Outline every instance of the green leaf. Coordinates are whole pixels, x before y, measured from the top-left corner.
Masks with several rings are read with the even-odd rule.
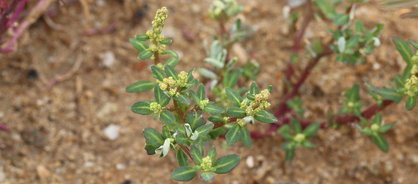
[[[143,35],[139,34],[135,36],[135,40],[136,39],[140,41],[150,40],[148,39],[150,38],[146,35]]]
[[[288,149],[290,150],[286,150],[285,153],[285,160],[288,162],[290,162],[294,159],[295,155],[295,149]]]
[[[179,58],[178,54],[174,51],[172,50],[168,50],[163,52],[160,54],[165,55],[170,55],[176,58]]]
[[[322,12],[327,18],[331,19],[335,16],[336,12],[335,8],[333,4],[333,3],[330,2],[330,0],[315,0],[316,5],[317,5]]]
[[[146,143],[155,147],[161,146],[164,142],[164,140],[161,134],[156,130],[152,128],[146,128],[145,130],[144,128],[143,134],[146,140]]]
[[[205,172],[201,173],[200,177],[203,181],[207,182],[211,182],[213,180],[214,176],[214,174],[210,172]]]
[[[228,107],[226,114],[228,115],[226,116],[233,117],[242,117],[246,116],[246,111],[243,109],[236,107],[230,107],[229,109]]]
[[[188,158],[186,154],[182,149],[179,149],[176,153],[176,157],[178,161],[179,166],[188,166]]]
[[[259,93],[259,89],[256,83],[254,82],[252,82],[250,86],[250,94],[254,95]]]
[[[190,100],[186,95],[179,94],[179,95],[173,97],[174,99],[183,104],[189,105],[191,101]]]
[[[160,117],[163,122],[164,123],[171,126],[171,125],[175,125],[176,124],[176,120],[175,116],[169,111],[165,110],[160,113]]]
[[[389,146],[387,142],[383,136],[379,134],[376,133],[371,136],[372,140],[379,148],[380,149],[384,152],[388,152]]]
[[[254,118],[259,121],[261,122],[268,123],[274,123],[278,121],[272,114],[265,110],[262,110],[255,114]]]
[[[208,120],[214,123],[220,123],[224,122],[224,120],[222,116],[217,115],[213,115],[213,116],[208,117]]]
[[[168,45],[172,43],[174,41],[171,39],[165,39],[165,40],[158,42],[161,44]]]
[[[216,105],[212,102],[210,102],[203,110],[208,113],[213,114],[219,114],[224,112],[224,109],[223,108]]]
[[[416,96],[408,96],[406,100],[406,109],[410,111],[411,110],[416,106],[416,102],[417,100]]]
[[[131,44],[132,45],[140,52],[142,52],[148,49],[149,46],[145,43],[137,39],[129,39],[129,40]]]
[[[141,101],[136,103],[131,106],[131,110],[135,113],[137,113],[143,115],[148,115],[153,113],[150,109],[150,103],[152,102],[148,101]]]
[[[388,131],[395,125],[396,125],[396,122],[394,122],[392,123],[386,124],[381,127],[380,127],[379,131],[380,133],[384,133]]]
[[[160,105],[164,107],[169,103],[170,99],[170,98],[164,91],[163,92],[159,86],[155,86],[157,87],[154,87],[154,95],[156,102],[160,104]]]
[[[141,92],[147,91],[152,89],[156,84],[157,83],[153,82],[144,80],[142,81],[137,82],[133,84],[132,84],[126,88],[126,92],[130,93]]]
[[[205,136],[213,129],[214,125],[212,124],[208,124],[201,126],[195,130],[199,133],[199,137],[201,137]]]
[[[165,65],[164,68],[165,72],[167,75],[167,76],[171,77],[176,80],[178,79],[178,74],[171,65]]]
[[[226,88],[232,88],[237,84],[239,76],[240,76],[240,71],[238,70],[234,70],[230,72],[227,72],[224,78],[223,83],[223,87]]]
[[[379,125],[382,123],[382,116],[379,112],[378,115],[377,113],[373,119],[373,122],[371,123]]]
[[[232,128],[229,130],[228,131],[225,137],[226,137],[226,141],[229,146],[233,145],[234,144],[240,140],[241,139],[241,135],[240,126],[238,124],[234,124]]]
[[[205,121],[202,117],[202,113],[199,111],[192,111],[194,112],[189,112],[186,117],[186,123],[187,123],[191,126],[192,130],[194,130],[203,125],[204,123],[205,125]]]
[[[228,155],[223,157],[222,157],[217,160],[216,161],[214,164],[215,171],[213,171],[217,174],[224,174],[229,172],[235,168],[239,163],[240,161],[240,157],[237,155]]]
[[[290,125],[291,124],[295,133],[300,133],[302,132],[302,128],[298,120],[294,119],[291,119]]]
[[[189,181],[193,179],[196,175],[196,169],[190,166],[186,166],[184,167],[176,168],[172,174],[172,179],[179,181]]]
[[[240,127],[241,140],[244,145],[248,147],[252,146],[252,142],[249,130],[246,127],[242,126],[244,127]]]
[[[164,71],[160,68],[156,66],[151,66],[151,68],[152,74],[154,78],[159,80],[162,81],[165,77],[166,76]]]
[[[320,127],[320,123],[314,123],[308,126],[308,127],[304,129],[303,134],[308,138],[313,136],[316,135],[316,134]]]
[[[333,23],[338,26],[341,26],[347,24],[349,21],[349,16],[346,14],[337,14],[337,15],[333,17]]]
[[[233,90],[229,88],[225,89],[227,97],[232,103],[232,104],[236,106],[240,106],[241,102],[242,102],[242,98],[240,97],[238,93]]]
[[[411,59],[414,54],[411,48],[408,43],[404,40],[400,38],[394,38],[393,41],[396,46],[396,47],[398,51],[401,55],[403,59],[407,64],[411,64],[412,63]]]
[[[147,59],[151,58],[152,55],[153,57],[153,52],[152,52],[148,50],[145,50],[141,52],[139,56],[140,59]]]
[[[302,145],[304,145],[302,146],[308,148],[312,148],[316,147],[315,144],[307,140],[305,141],[304,141]]]
[[[154,155],[155,154],[155,150],[160,146],[155,146],[148,144],[146,144],[145,149],[148,155]]]
[[[384,99],[391,100],[397,103],[398,103],[402,100],[403,96],[403,94],[394,89],[384,88],[378,88],[371,84],[368,84],[368,88],[373,92],[379,95]]]
[[[186,135],[182,134],[179,134],[175,137],[176,143],[184,145],[188,145],[190,144],[190,140]]]
[[[207,156],[210,158],[211,158],[214,162],[217,156],[216,149],[215,147],[212,147],[209,151]]]
[[[202,161],[203,153],[199,148],[197,145],[193,145],[191,149],[191,154],[195,164],[198,165],[200,165]]]
[[[289,125],[283,125],[278,131],[283,138],[287,140],[293,140],[293,137],[290,132],[291,132],[291,129]]]
[[[201,75],[207,78],[216,80],[217,79],[217,75],[212,71],[205,68],[199,68],[198,71]]]
[[[213,129],[209,134],[209,136],[213,139],[215,139],[221,135],[224,135],[227,129],[224,127],[220,127]]]
[[[199,84],[196,95],[197,95],[197,97],[201,100],[207,99],[206,98],[206,94],[205,87],[201,84]]]
[[[167,60],[164,64],[165,65],[169,65],[173,67],[174,67],[178,64],[179,60],[179,59],[175,57],[172,57],[168,59]]]

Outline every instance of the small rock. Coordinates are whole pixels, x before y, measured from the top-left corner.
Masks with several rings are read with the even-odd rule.
[[[102,54],[101,53],[102,61],[103,65],[108,68],[111,68],[115,61],[116,60],[113,52],[112,51],[108,51],[106,52]]]
[[[120,127],[116,125],[112,124],[108,125],[103,131],[104,135],[105,134],[108,139],[113,140],[117,139],[119,135],[119,133]]]
[[[126,169],[126,166],[124,164],[120,163],[119,162],[116,166],[117,171],[118,170],[122,170]]]
[[[247,156],[246,163],[249,168],[253,168],[254,166],[254,160],[253,156],[249,156],[248,158]]]
[[[40,180],[44,180],[43,181],[50,177],[50,171],[48,169],[41,165],[39,165],[39,167],[38,165],[36,169],[37,173],[37,174]]]
[[[84,165],[84,167],[88,168],[94,166],[94,163],[92,162],[85,162]]]
[[[418,155],[411,155],[410,160],[411,158],[411,160],[414,164],[418,164]]]

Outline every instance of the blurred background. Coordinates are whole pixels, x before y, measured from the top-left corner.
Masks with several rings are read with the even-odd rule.
[[[151,79],[148,67],[153,63],[138,60],[136,50],[129,44],[128,39],[149,29],[156,10],[165,5],[169,10],[169,16],[163,34],[175,40],[171,47],[180,54],[179,69],[187,70],[204,65],[203,60],[207,55],[207,48],[218,29],[216,22],[209,18],[207,11],[211,1],[207,0],[31,0],[23,7],[20,15],[25,17],[11,25],[4,24],[4,16],[0,21],[0,130],[0,183],[11,184],[48,183],[85,183],[156,184],[177,183],[169,178],[177,163],[172,153],[166,159],[146,155],[142,130],[147,127],[160,128],[160,124],[148,116],[143,116],[132,113],[129,108],[134,102],[149,98],[152,93],[126,94],[124,88],[135,81]],[[280,147],[282,141],[278,135],[255,140],[252,148],[237,146],[227,149],[222,139],[216,142],[219,146],[219,156],[233,152],[241,154],[241,163],[231,174],[217,176],[213,183],[243,184],[312,183],[418,183],[418,110],[406,112],[402,104],[390,106],[384,113],[385,122],[398,121],[397,125],[387,136],[391,146],[389,153],[385,154],[376,148],[371,141],[348,126],[337,130],[320,131],[319,136],[314,141],[318,148],[298,150],[296,159],[290,164],[284,164],[284,154]],[[407,8],[386,9],[376,0],[358,6],[355,15],[369,27],[382,22],[385,26],[381,40],[382,44],[368,59],[366,65],[350,66],[335,62],[333,57],[326,58],[315,70],[303,89],[308,118],[322,120],[329,111],[338,109],[343,90],[357,83],[370,82],[379,86],[403,70],[404,64],[391,41],[395,36],[418,41],[417,18],[400,18],[411,10]],[[292,41],[289,29],[283,16],[283,8],[289,5],[297,9],[303,1],[262,0],[238,0],[245,6],[240,18],[255,30],[251,38],[233,47],[231,53],[243,61],[254,58],[261,62],[261,73],[257,81],[264,87],[270,84],[280,87],[281,70],[285,68],[285,61],[289,58]],[[326,22],[314,21],[306,32],[306,39],[329,36]],[[15,33],[6,26],[21,28],[27,22],[18,39],[14,40]],[[0,0],[2,16],[8,8],[4,4],[12,1]],[[277,104],[274,97],[281,95],[273,92],[272,105]],[[256,125],[253,129],[265,129],[265,125]],[[23,1],[17,1],[12,5],[18,8]],[[190,183],[200,183],[197,178]]]

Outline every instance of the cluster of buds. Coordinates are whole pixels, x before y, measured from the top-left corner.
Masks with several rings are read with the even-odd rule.
[[[149,107],[151,111],[155,114],[159,114],[161,112],[162,108],[162,106],[156,102],[151,102]]]
[[[418,76],[417,78],[418,72],[418,51],[412,58],[412,65],[411,74],[410,78],[407,79],[405,85],[404,84],[405,94],[407,94],[409,96],[414,96],[418,94]]]
[[[212,159],[208,156],[207,156],[203,158],[201,163],[200,166],[202,170],[206,172],[214,170],[213,169],[212,167],[213,163]]]
[[[206,99],[200,101],[198,105],[200,109],[204,109],[209,103],[209,99],[206,98]]]
[[[253,116],[254,115],[262,110],[264,110],[270,107],[271,104],[267,101],[270,95],[270,94],[269,90],[265,89],[258,94],[256,94],[254,100],[246,99],[244,99],[241,103],[241,108],[246,110],[246,114],[249,116]]]
[[[152,43],[148,49],[150,51],[154,52],[158,52],[160,53],[164,51],[166,47],[164,44],[160,44],[160,42],[164,40],[164,37],[161,33],[164,26],[164,23],[168,16],[168,11],[166,7],[164,7],[156,11],[158,12],[156,14],[156,15],[153,21],[152,20],[152,25],[153,29],[146,32],[146,34],[149,38]]]
[[[171,96],[175,96],[179,94],[178,91],[182,88],[187,86],[188,75],[186,72],[182,71],[178,74],[177,79],[172,78],[174,77],[169,77],[165,78],[161,81],[157,81],[159,85],[160,89],[166,92]]]

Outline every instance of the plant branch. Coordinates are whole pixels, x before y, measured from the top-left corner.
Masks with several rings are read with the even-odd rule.
[[[307,2],[306,9],[306,14],[301,27],[296,33],[294,40],[292,51],[294,53],[298,53],[302,47],[302,41],[306,31],[313,17],[313,13],[312,0],[308,0]]]

